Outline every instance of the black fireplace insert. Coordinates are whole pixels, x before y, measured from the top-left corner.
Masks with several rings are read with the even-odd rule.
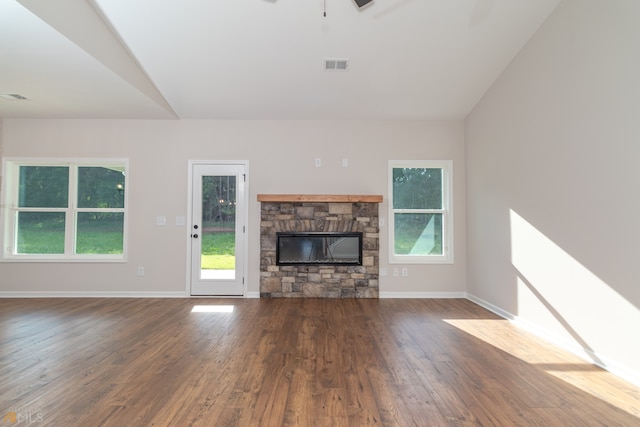
[[[357,232],[277,232],[276,265],[362,265],[362,232]]]

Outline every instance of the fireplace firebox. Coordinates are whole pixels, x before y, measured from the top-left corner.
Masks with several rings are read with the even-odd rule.
[[[276,265],[362,265],[362,232],[305,232],[301,233],[277,232]]]

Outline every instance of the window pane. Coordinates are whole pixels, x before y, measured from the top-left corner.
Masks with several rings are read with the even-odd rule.
[[[123,246],[124,213],[79,212],[77,218],[76,254],[123,254]]]
[[[65,236],[65,214],[62,212],[18,212],[17,240],[17,253],[22,254],[64,254]]]
[[[68,167],[34,166],[20,166],[18,207],[66,208],[68,205],[68,192],[69,176]]]
[[[122,171],[114,168],[98,167],[78,167],[78,208],[124,208],[124,175]]]
[[[401,255],[443,255],[442,244],[443,231],[442,228],[442,214],[395,214],[394,217],[395,226],[394,231],[395,236],[394,247],[394,254]]]
[[[438,168],[393,168],[393,209],[442,209],[442,169]]]

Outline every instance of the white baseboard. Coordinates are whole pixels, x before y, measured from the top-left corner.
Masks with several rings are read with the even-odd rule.
[[[467,299],[486,309],[503,318],[511,321],[515,320],[515,316],[508,312],[490,303],[471,294],[467,294]]]
[[[466,292],[379,292],[379,298],[390,299],[396,298],[401,299],[401,298],[418,299],[455,299],[466,298]]]
[[[625,367],[616,362],[589,349],[584,348],[571,341],[561,338],[536,324],[532,322],[512,314],[482,299],[467,293],[467,299],[503,318],[509,320],[515,325],[553,344],[566,350],[588,362],[600,367],[613,374],[637,386],[640,386],[640,373],[636,372]]]
[[[210,298],[207,296],[192,296],[185,292],[95,292],[61,291],[41,292],[43,291],[26,292],[0,291],[0,298]],[[243,298],[260,298],[260,292],[248,292]]]
[[[43,292],[39,291],[33,292],[26,292],[0,291],[0,298],[184,298],[190,296],[183,292],[109,292],[65,291],[59,291]]]

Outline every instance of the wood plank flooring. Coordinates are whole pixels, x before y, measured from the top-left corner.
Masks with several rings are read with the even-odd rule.
[[[4,299],[0,301],[0,417],[17,415],[17,422],[8,425],[81,426],[475,426],[640,426],[640,390],[608,373],[513,327],[510,323],[466,300],[198,299]],[[190,312],[194,305],[233,305],[232,313]]]

